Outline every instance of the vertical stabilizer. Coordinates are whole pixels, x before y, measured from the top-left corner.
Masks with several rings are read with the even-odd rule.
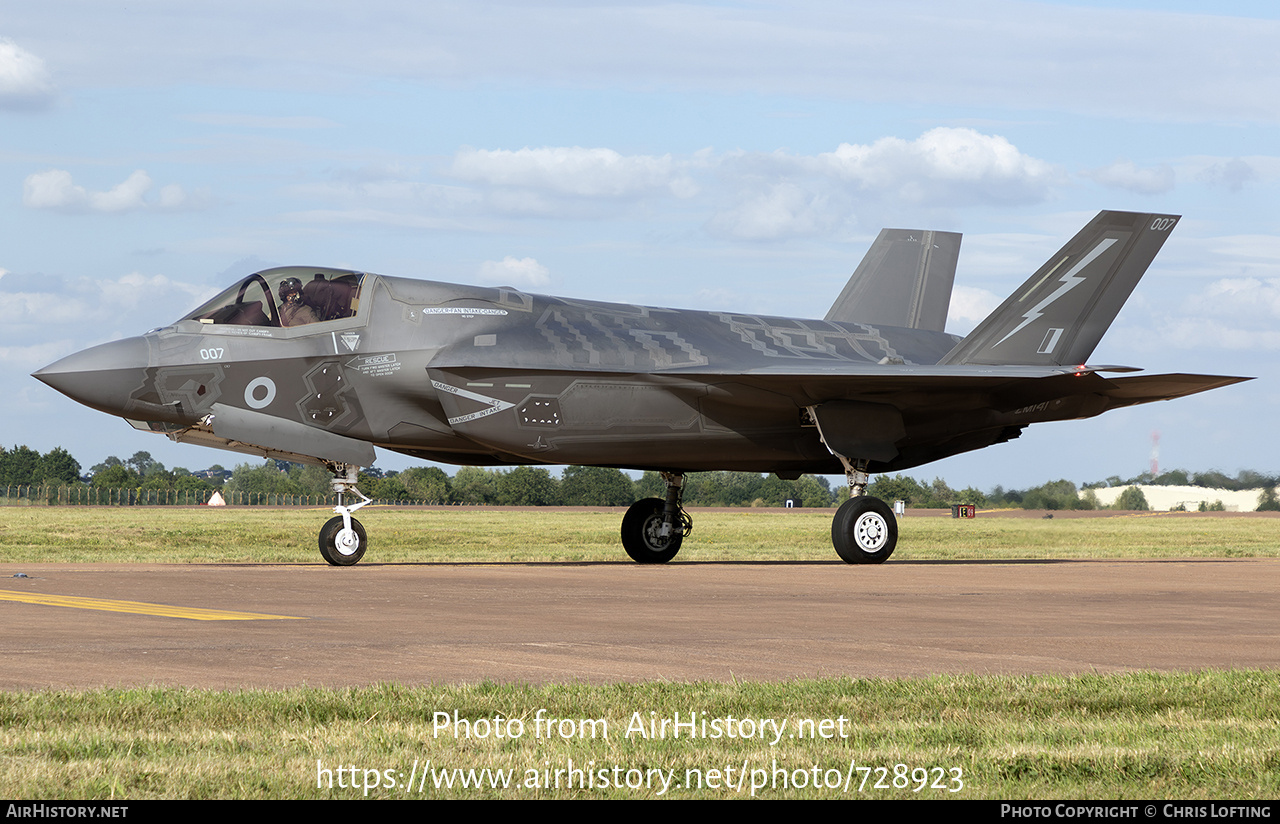
[[[961,234],[920,230],[883,229],[826,315],[824,320],[921,329],[944,332],[961,240]]]
[[[1083,229],[949,353],[939,364],[989,364],[1068,365],[1085,363],[1178,221],[1180,216],[1103,211]]]

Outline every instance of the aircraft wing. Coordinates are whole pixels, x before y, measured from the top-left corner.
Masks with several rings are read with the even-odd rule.
[[[1107,378],[1093,371],[1023,366],[911,366],[844,363],[795,369],[769,367],[733,372],[700,368],[641,373],[597,370],[505,370],[490,368],[429,369],[452,430],[514,458],[545,461],[557,450],[568,463],[586,459],[570,450],[575,442],[601,463],[643,467],[665,439],[681,438],[690,468],[697,468],[701,447],[688,440],[706,441],[727,433],[747,439],[763,452],[763,444],[776,444],[779,457],[742,464],[756,471],[773,471],[800,450],[808,461],[820,460],[822,445],[799,446],[808,426],[820,426],[823,443],[836,452],[870,459],[873,471],[896,471],[1013,438],[1031,423],[1092,417],[1110,409],[1184,396],[1250,379],[1245,377],[1177,374]],[[617,443],[630,439],[629,451],[618,450]]]

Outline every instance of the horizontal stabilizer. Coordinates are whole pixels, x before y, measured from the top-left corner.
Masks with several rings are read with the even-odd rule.
[[[939,362],[943,364],[1017,364],[1051,366],[1085,363],[1176,224],[1179,216],[1103,211]]]
[[[824,319],[830,321],[944,331],[962,236],[958,233],[883,228]]]
[[[1112,400],[1112,408],[1178,398],[1246,381],[1253,378],[1225,376],[1186,374],[1158,374],[1112,378],[1107,380],[1104,394]]]

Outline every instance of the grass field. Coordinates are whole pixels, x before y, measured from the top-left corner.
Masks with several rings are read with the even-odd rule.
[[[0,522],[0,557],[10,562],[121,562],[196,563],[217,562],[318,562],[317,532],[332,513],[326,509],[78,507],[10,507]],[[1280,557],[1280,520],[1247,517],[1215,518],[1182,513],[1090,518],[982,518],[971,520],[923,517],[902,518],[895,560],[973,558],[1118,557]],[[626,560],[618,539],[622,510],[461,508],[415,509],[368,507],[359,514],[371,541],[364,563]],[[830,560],[835,557],[830,540],[831,510],[760,511],[751,509],[694,511],[695,531],[686,538],[676,562],[730,560]]]
[[[831,680],[753,684],[622,684],[604,687],[492,685],[234,692],[168,689],[0,694],[0,793],[11,798],[569,798],[649,797],[700,798],[1086,798],[1275,799],[1280,793],[1280,676],[1259,672],[1207,672],[1187,675],[1137,674],[1074,677],[941,677],[907,680]],[[784,734],[775,746],[771,727],[764,738],[649,738],[626,734],[638,707],[643,721],[689,715],[779,723]],[[453,712],[461,719],[492,724],[506,735],[454,734]],[[827,723],[804,738],[790,737],[805,718]],[[591,771],[590,785],[565,786],[574,767]],[[575,722],[538,727],[538,710],[544,717]],[[468,770],[483,786],[459,787]],[[444,712],[449,723],[436,726],[436,712]]]
[[[175,688],[0,693],[0,796],[15,798],[584,798],[649,797],[1121,799],[1272,799],[1280,797],[1280,671],[1012,677],[967,676],[893,680],[836,679],[774,683],[652,683],[603,686],[441,685],[227,692]],[[0,527],[0,554],[9,569],[22,562],[318,562],[314,536],[327,511],[12,507]],[[906,518],[895,558],[1194,557],[1277,557],[1279,521],[1259,518],[1119,517],[1100,519],[998,519]],[[372,539],[366,562],[470,562],[622,560],[617,538],[620,511],[387,510],[361,513]],[[676,562],[730,559],[831,559],[829,512],[693,512],[697,525]],[[641,723],[693,713],[712,721],[749,720],[768,737],[781,724],[778,741],[733,736],[648,739],[626,731],[639,711]],[[573,719],[568,735],[535,729],[540,709],[544,718]],[[480,722],[511,731],[514,718],[524,727],[521,736],[480,735]],[[437,711],[472,723],[470,731],[435,726]],[[806,719],[815,723],[807,737],[791,737]]]

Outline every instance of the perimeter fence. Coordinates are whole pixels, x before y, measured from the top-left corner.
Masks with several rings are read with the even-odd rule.
[[[186,506],[207,505],[215,491],[220,492],[225,504],[235,506],[337,506],[337,495],[313,495],[205,490],[150,489],[142,488],[103,488],[87,486],[13,486],[0,486],[0,505],[127,506]],[[413,498],[398,499],[373,499],[374,503],[380,505],[434,505],[442,502]]]

